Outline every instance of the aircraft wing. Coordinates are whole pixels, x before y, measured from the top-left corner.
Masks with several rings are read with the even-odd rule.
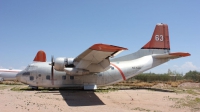
[[[103,44],[94,44],[94,45],[90,47],[90,48],[86,50],[74,59],[74,64],[76,68],[80,69],[89,70],[91,72],[101,72],[106,70],[109,69],[110,63],[109,57],[110,58],[115,56],[124,50],[127,50],[127,48],[120,47],[111,45]]]

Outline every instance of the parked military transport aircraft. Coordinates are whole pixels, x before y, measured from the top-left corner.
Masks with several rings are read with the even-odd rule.
[[[99,86],[104,86],[116,83],[127,79],[139,74],[143,72],[166,62],[172,59],[189,56],[191,55],[189,53],[181,52],[170,53],[170,46],[168,28],[167,24],[160,23],[156,25],[154,32],[150,41],[141,48],[141,49],[134,53],[124,56],[112,59],[115,56],[121,52],[128,49],[126,48],[104,44],[95,44],[75,58],[69,58],[61,57],[54,59],[53,56],[51,62],[46,62],[46,55],[44,51],[38,51],[34,59],[32,64],[28,65],[25,70],[21,71],[17,74],[17,80],[21,82],[29,85],[33,87],[48,87],[52,88],[57,87],[82,87],[85,89],[95,89]]]
[[[18,73],[22,70],[12,69],[0,69],[0,82],[5,81],[10,81],[17,80],[16,77],[17,73]]]

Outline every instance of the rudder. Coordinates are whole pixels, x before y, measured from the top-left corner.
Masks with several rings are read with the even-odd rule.
[[[161,49],[170,50],[169,34],[168,29],[168,25],[166,24],[160,23],[156,25],[154,32],[150,41],[141,48],[142,49]]]

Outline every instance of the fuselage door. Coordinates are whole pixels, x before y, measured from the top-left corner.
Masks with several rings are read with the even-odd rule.
[[[38,73],[37,75],[36,73],[36,82],[37,86],[41,85],[43,81],[42,75]]]
[[[28,72],[29,70],[30,74],[30,78],[29,76],[30,85],[34,85],[34,86],[38,85],[37,77],[38,78],[37,66],[29,66]]]

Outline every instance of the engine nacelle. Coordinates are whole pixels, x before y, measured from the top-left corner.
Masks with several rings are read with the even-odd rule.
[[[84,70],[75,68],[64,68],[64,70],[67,74],[72,75],[86,75],[90,73],[88,70]]]
[[[69,67],[74,67],[74,66],[73,62],[74,58],[68,58],[58,57],[60,58],[56,58],[54,62],[54,69],[58,71],[64,71],[64,68]]]

